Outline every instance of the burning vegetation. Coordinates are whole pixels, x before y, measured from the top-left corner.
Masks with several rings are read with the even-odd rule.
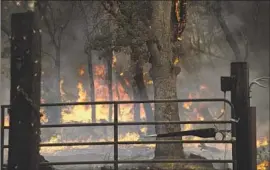
[[[216,26],[209,26],[208,31],[202,29],[203,35],[199,35],[200,28],[194,28],[204,24],[193,23],[186,26],[187,12],[187,0],[176,0],[171,2],[166,6],[165,1],[147,3],[142,1],[135,5],[133,10],[129,7],[130,3],[114,2],[99,2],[91,4],[91,10],[87,9],[86,2],[71,3],[65,8],[60,8],[52,2],[28,3],[30,10],[39,10],[41,17],[45,22],[45,32],[48,36],[55,51],[54,66],[52,75],[56,76],[53,86],[56,90],[55,94],[50,93],[50,98],[42,96],[41,103],[56,102],[72,102],[134,100],[146,100],[150,98],[161,99],[172,99],[178,96],[177,77],[181,71],[184,62],[186,72],[200,72],[199,63],[204,63],[203,54],[217,56],[216,47],[207,41],[208,37],[212,40],[215,36],[220,39],[219,35],[207,35],[211,32],[215,32]],[[196,121],[230,119],[228,111],[225,107],[206,103],[185,102],[178,105],[170,104],[125,104],[119,106],[117,112],[120,122],[164,120],[184,120]],[[84,52],[87,56],[87,63],[77,69],[76,74],[77,82],[71,90],[66,78],[61,77],[60,59],[62,56],[64,31],[74,19],[72,15],[75,10],[79,10],[78,14],[84,19],[78,18],[78,22],[83,21],[85,28],[85,35],[86,39]],[[93,123],[112,122],[115,111],[112,105],[77,105],[71,106],[59,107],[59,112],[55,110],[53,112],[47,108],[40,108],[41,120],[42,124],[60,123],[64,124],[75,123]],[[59,128],[59,130],[43,130],[41,135],[43,142],[49,144],[67,142],[94,142],[113,141],[112,128],[102,127],[91,127],[73,131],[66,128]],[[193,19],[197,21],[202,20],[199,16],[199,12],[210,10],[216,15],[220,29],[216,32],[223,32],[237,60],[239,59],[239,48],[228,28],[224,19],[221,15],[220,5],[217,1],[216,4],[208,3],[203,4],[198,8],[194,7],[198,12],[191,12]],[[135,127],[131,126],[119,129],[119,141],[134,141],[145,140],[145,135],[149,134],[150,126],[141,126]],[[193,89],[188,84],[188,92],[183,93],[180,98],[196,99],[203,98],[210,98],[215,95],[212,89],[206,84],[202,84]],[[202,144],[184,144],[184,151],[200,147],[200,152],[206,150],[219,153],[224,152],[226,158],[227,150],[231,151],[232,147],[228,144],[211,144],[207,145]],[[158,147],[152,143],[144,145],[132,145],[137,149],[163,151],[167,157],[178,155],[182,156],[182,144],[175,147]],[[41,154],[52,155],[65,151],[70,151],[88,149],[92,150],[95,146],[56,146],[54,147],[40,147]],[[184,130],[185,131],[209,126],[207,125],[196,125],[186,124],[181,127],[172,126],[156,127],[156,133]],[[123,53],[131,58],[126,70],[119,67],[118,57],[115,51]],[[257,148],[264,151],[269,145],[268,136],[257,139]],[[258,158],[257,170],[267,170],[269,166],[269,160],[264,158]],[[95,64],[92,51],[98,51],[102,54],[98,57],[102,64]],[[97,7],[102,7],[102,14],[93,17],[92,6]],[[201,56],[200,61],[189,64],[190,60],[198,60],[187,56]],[[198,140],[202,138],[189,136],[182,139],[186,140]],[[23,1],[16,1],[15,5],[20,9],[23,5]],[[4,126],[9,126],[9,117],[5,116]],[[99,19],[108,21],[109,23],[97,25]],[[142,68],[146,64],[152,65],[150,69],[146,71]],[[59,115],[59,119],[52,123],[54,113]],[[231,129],[227,126],[212,125],[216,128]],[[189,37],[183,36],[183,31],[188,29]],[[119,146],[120,149],[129,149],[131,146]],[[138,9],[142,7],[147,7],[147,12]],[[89,28],[92,23],[96,24],[96,28]],[[42,33],[41,29],[32,31]],[[149,11],[153,12],[152,16],[148,16]],[[45,70],[46,74],[51,74],[50,71]],[[197,78],[199,83],[204,82]],[[129,54],[124,52],[127,48]],[[66,17],[63,13],[70,14]],[[184,39],[190,39],[189,43]],[[231,139],[229,135],[225,139]],[[165,8],[160,11],[159,7]],[[165,18],[163,23],[161,17]],[[147,5],[152,5],[149,9]],[[145,16],[146,20],[140,16]],[[169,154],[175,151],[173,155]]]

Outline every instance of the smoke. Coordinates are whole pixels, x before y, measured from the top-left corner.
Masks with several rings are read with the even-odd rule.
[[[269,5],[262,3],[259,4],[259,11],[256,12],[256,2],[238,2],[230,1],[228,6],[223,6],[223,13],[225,21],[238,44],[241,52],[242,59],[246,59],[249,65],[250,71],[250,82],[255,78],[269,75]],[[214,41],[202,41],[199,46],[205,51],[197,55],[189,51],[185,52],[189,55],[185,57],[195,58],[200,61],[199,69],[195,72],[184,73],[180,73],[179,78],[179,89],[191,87],[198,79],[201,84],[205,83],[214,92],[216,97],[222,98],[223,94],[220,89],[220,76],[230,76],[230,64],[235,58],[229,45],[215,17],[204,13],[197,16],[192,11],[189,17],[189,21],[193,21],[191,23],[187,22],[187,31],[189,34],[184,38],[188,39],[192,34],[196,34],[192,36],[208,39],[203,36],[213,33],[214,31]],[[261,88],[255,85],[251,90],[251,105],[256,106],[257,112],[257,120],[258,136],[269,136],[269,88]],[[211,43],[211,54],[203,47]],[[189,11],[196,10],[196,6],[191,8]],[[191,24],[195,21],[195,26]],[[199,25],[199,29],[195,27]],[[227,95],[228,99],[231,96]],[[248,43],[248,49],[247,47],[246,43]],[[266,82],[265,85],[270,84]]]
[[[206,84],[211,91],[213,92],[214,96],[204,96],[209,97],[223,98],[223,94],[220,89],[220,76],[229,76],[230,72],[230,63],[234,58],[232,51],[213,16],[207,15],[195,20],[193,16],[189,16],[187,28],[192,27],[193,20],[195,25],[199,27],[199,31],[197,30],[187,29],[184,34],[188,37],[184,41],[194,35],[197,37],[205,35],[207,41],[200,44],[206,46],[209,42],[211,46],[211,54],[205,53],[201,53],[198,55],[187,47],[186,51],[187,57],[199,61],[198,68],[193,72],[181,72],[178,78],[178,94],[182,94],[183,91],[194,91],[199,85]],[[259,18],[260,22],[258,32],[262,29],[263,34],[253,32],[254,23],[246,19],[253,17],[250,11],[253,1],[247,4],[241,1],[241,3],[233,2],[234,13],[225,14],[226,23],[236,39],[241,49],[241,54],[244,59],[245,53],[245,45],[244,40],[240,32],[245,29],[245,33],[250,42],[248,62],[250,67],[250,81],[255,78],[269,75],[269,19],[263,18],[261,13]],[[68,99],[75,102],[77,95],[77,91],[76,86],[79,80],[84,83],[86,91],[88,91],[89,83],[88,78],[79,79],[78,69],[84,66],[87,73],[87,57],[84,52],[85,42],[85,32],[83,20],[75,21],[68,27],[67,34],[63,40],[63,47],[61,53],[61,75],[64,82],[64,89],[73,95]],[[251,104],[257,107],[257,127],[258,136],[265,136],[269,134],[269,88],[265,89],[254,86],[251,93]],[[42,63],[44,73],[50,72],[53,67],[53,59],[50,57],[54,55],[54,50],[50,42],[50,37],[45,34],[42,35],[43,43],[43,48],[49,55],[44,56]],[[4,104],[9,104],[9,78],[2,75],[1,80],[1,95]],[[118,66],[125,70],[128,63],[128,56],[123,53],[116,53]],[[53,76],[50,78],[43,76],[42,79],[44,86],[50,87],[53,82]],[[69,136],[76,137],[83,132],[89,133],[89,129],[79,129],[72,132]],[[103,62],[99,58],[99,52],[93,52],[93,64],[99,64]],[[9,59],[2,59],[1,64],[8,70]],[[208,40],[207,37],[212,30],[215,34],[212,41]],[[153,88],[148,89],[149,96],[153,96]],[[260,41],[252,39],[253,36],[258,36]],[[187,95],[179,95],[178,98],[187,98]],[[149,69],[145,65],[145,72]],[[268,26],[268,35],[266,30]],[[45,102],[50,104],[50,101]],[[229,95],[226,97],[229,99]]]

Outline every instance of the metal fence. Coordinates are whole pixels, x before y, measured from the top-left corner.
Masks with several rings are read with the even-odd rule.
[[[63,124],[41,125],[41,128],[53,128],[68,127],[103,126],[113,126],[114,130],[114,142],[86,142],[78,143],[80,142],[58,143],[41,143],[39,147],[65,146],[100,145],[114,145],[114,159],[111,161],[85,161],[51,162],[42,162],[41,165],[69,165],[104,164],[113,164],[115,170],[118,170],[118,165],[121,164],[148,163],[232,163],[235,168],[236,161],[235,159],[231,160],[218,160],[214,159],[210,160],[198,159],[170,159],[148,160],[119,160],[118,153],[118,145],[144,144],[177,143],[229,143],[235,145],[236,139],[226,140],[162,140],[140,141],[118,141],[118,126],[143,125],[149,125],[172,124],[230,124],[232,125],[236,122],[232,120],[222,121],[177,121],[141,122],[118,122],[118,109],[119,105],[123,104],[158,103],[170,103],[175,102],[179,103],[188,102],[224,102],[231,107],[231,114],[232,118],[235,116],[233,104],[230,101],[225,99],[220,99],[212,98],[210,99],[186,99],[164,100],[158,100],[136,101],[111,101],[89,102],[62,103],[46,104],[41,104],[40,107],[64,106],[87,105],[113,105],[114,109],[114,118],[113,122],[105,123],[85,123],[67,124]],[[9,147],[8,145],[4,145],[4,130],[10,128],[4,125],[5,111],[11,106],[7,105],[2,105],[1,108],[1,169],[7,165],[3,163],[4,161],[4,149]],[[235,147],[232,147],[232,154],[234,155],[235,151]],[[231,131],[234,131],[234,126],[232,126]]]

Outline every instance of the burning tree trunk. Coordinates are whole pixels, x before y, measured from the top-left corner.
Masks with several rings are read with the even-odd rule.
[[[148,49],[151,55],[150,61],[152,65],[150,74],[153,80],[154,88],[154,95],[155,99],[173,99],[177,98],[176,79],[175,69],[173,63],[173,58],[171,42],[171,30],[170,26],[171,16],[171,1],[151,1],[152,8],[151,27],[151,33],[155,39],[147,42]],[[178,103],[155,103],[155,121],[175,121],[180,120],[178,112]],[[184,157],[183,148],[182,144],[157,144],[155,152],[155,158],[161,158]],[[170,132],[182,130],[181,129],[180,125],[160,125],[156,126],[156,130],[157,134]]]

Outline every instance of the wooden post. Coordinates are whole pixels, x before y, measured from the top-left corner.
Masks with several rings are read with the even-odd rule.
[[[248,116],[248,128],[249,134],[248,132],[249,138],[247,141],[250,149],[248,151],[250,152],[246,155],[250,156],[247,158],[249,159],[248,162],[250,162],[250,169],[255,170],[256,170],[257,166],[257,154],[256,137],[257,139],[256,130],[256,107],[250,107],[249,112],[247,116]]]
[[[41,62],[41,38],[37,22],[38,20],[35,13],[31,12],[27,12],[25,13],[20,13],[12,14],[11,19],[11,31],[12,35],[11,40],[11,85],[10,100],[11,106],[9,114],[10,114],[10,120],[9,143],[10,146],[8,156],[8,170],[39,170],[39,157],[40,127],[40,116],[39,112],[40,98],[40,84]]]
[[[235,129],[236,134],[233,134],[234,138],[236,135],[236,152],[234,156],[236,157],[237,163],[236,167],[234,167],[234,170],[255,170],[251,168],[251,166],[249,160],[249,150],[250,150],[248,142],[249,138],[248,121],[248,115],[250,107],[249,90],[249,71],[248,64],[245,62],[235,62],[231,63],[231,76],[234,80],[232,84],[231,95],[231,101],[234,106],[235,110],[235,115],[236,119],[239,119],[239,122],[236,124]]]

